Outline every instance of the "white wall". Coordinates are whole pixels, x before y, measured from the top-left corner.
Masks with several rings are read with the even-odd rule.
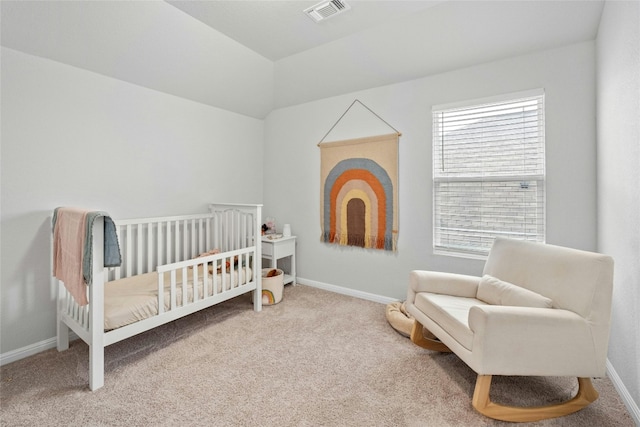
[[[588,250],[596,249],[595,44],[588,42],[462,69],[433,76],[275,110],[265,119],[265,161],[264,216],[274,216],[278,224],[289,223],[298,239],[297,253],[299,278],[399,299],[405,299],[409,270],[427,269],[476,274],[481,272],[483,261],[432,255],[431,128],[431,105],[539,88],[546,90],[547,226],[547,242]],[[400,139],[399,237],[397,253],[329,245],[320,242],[319,208],[319,149],[316,145],[356,97],[404,135]],[[363,120],[359,136],[388,131],[370,126]],[[351,132],[354,127],[352,123],[345,127]]]
[[[233,202],[262,202],[262,121],[137,86],[80,69],[2,47],[2,65],[1,252],[1,354],[55,337],[55,313],[54,294],[50,284],[50,215],[56,206],[73,205],[104,210],[116,218],[203,212],[210,201]]]
[[[640,19],[640,2],[629,2],[608,1],[604,9],[597,40],[598,158],[598,250],[613,256],[615,262],[612,325],[609,352],[609,359],[635,403],[635,419],[640,423],[640,330],[640,232]]]

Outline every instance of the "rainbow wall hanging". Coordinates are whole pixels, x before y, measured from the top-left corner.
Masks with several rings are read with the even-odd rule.
[[[321,150],[321,215],[322,241],[329,243],[393,251],[397,251],[398,223],[398,151],[399,133],[339,141],[318,144]]]

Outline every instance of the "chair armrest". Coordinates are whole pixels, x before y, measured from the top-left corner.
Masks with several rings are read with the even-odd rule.
[[[472,298],[476,296],[478,285],[480,281],[480,277],[451,273],[418,270],[410,271],[406,303],[406,309],[410,312],[413,306],[417,293],[426,292]]]
[[[471,308],[469,314],[469,327],[474,333],[483,335],[496,334],[503,336],[510,336],[515,333],[520,334],[524,331],[551,333],[555,330],[562,334],[575,332],[575,328],[583,328],[586,324],[585,319],[571,311],[562,309],[493,305],[479,305]]]
[[[415,298],[415,294],[422,292],[427,292],[464,297],[475,297],[480,279],[480,277],[451,273],[416,270],[410,272],[409,281],[408,296],[407,300],[413,302]]]
[[[535,375],[602,376],[604,363],[598,360],[589,322],[572,311],[560,309],[505,306],[493,305],[472,306],[469,313],[468,324],[474,335],[472,351],[477,365],[471,367],[479,373],[509,375]]]

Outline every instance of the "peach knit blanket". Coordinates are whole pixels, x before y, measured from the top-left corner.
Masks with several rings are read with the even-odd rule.
[[[86,287],[83,276],[83,254],[86,230],[86,219],[89,211],[76,208],[58,208],[57,215],[53,235],[53,273],[55,277],[64,282],[65,286],[79,305],[83,306],[88,304],[86,291]]]

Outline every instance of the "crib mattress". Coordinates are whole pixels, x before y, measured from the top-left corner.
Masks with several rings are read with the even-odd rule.
[[[152,317],[158,314],[158,272],[150,272],[105,283],[104,330],[111,330]],[[218,273],[215,278],[216,282],[217,293],[222,292],[223,282],[225,290],[238,286],[238,283],[245,283],[245,276],[251,278],[252,273],[250,267],[244,267],[231,273],[226,272],[223,279],[222,274]],[[164,273],[164,307],[167,312],[171,306],[170,289],[170,273]],[[177,305],[181,307],[183,303],[182,278],[182,273],[178,270],[177,275],[176,297]],[[187,276],[187,303],[193,302],[193,270],[189,268]],[[204,288],[202,276],[202,270],[200,270],[197,284],[199,299],[204,298]],[[208,277],[207,296],[211,296],[213,292],[213,278],[210,274]]]

